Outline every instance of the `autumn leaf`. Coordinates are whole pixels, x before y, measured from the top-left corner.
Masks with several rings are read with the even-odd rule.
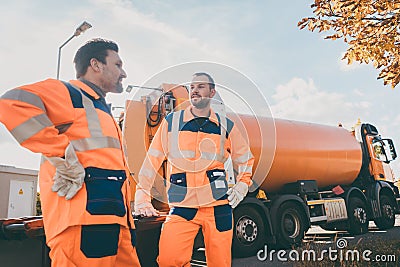
[[[372,62],[374,66],[379,72],[377,79],[383,79],[384,85],[390,84],[393,88],[400,83],[400,71],[399,67],[400,57],[400,1],[390,0],[326,0],[315,0],[311,5],[314,16],[301,19],[298,23],[299,30],[306,28],[310,31],[327,32],[328,34],[325,39],[335,40],[342,39],[348,46],[348,47],[343,59],[347,59],[347,63],[351,64],[355,61],[368,64]]]

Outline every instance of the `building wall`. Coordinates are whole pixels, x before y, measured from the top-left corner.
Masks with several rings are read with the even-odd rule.
[[[33,193],[34,195],[32,203],[26,203],[31,206],[31,213],[23,216],[31,216],[36,215],[36,199],[38,179],[38,171],[13,167],[14,166],[6,166],[0,165],[0,218],[8,218],[8,213],[10,202],[9,203],[10,193],[10,185],[12,180],[17,181],[33,181]]]

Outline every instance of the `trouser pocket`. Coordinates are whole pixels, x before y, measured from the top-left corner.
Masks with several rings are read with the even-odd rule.
[[[227,199],[227,197],[226,193],[228,189],[228,184],[226,180],[226,177],[225,170],[221,169],[215,169],[213,170],[209,170],[206,172],[209,180],[212,191],[213,198],[216,200],[220,200]]]
[[[126,173],[122,170],[109,170],[89,167],[85,169],[86,171],[85,182],[87,193],[87,203],[86,210],[93,215],[114,215],[122,217],[126,214],[126,210],[122,192],[122,186],[126,179]]]
[[[197,213],[198,209],[194,208],[182,207],[172,207],[170,210],[170,214],[173,215],[177,215],[189,221],[193,219]]]
[[[225,205],[215,206],[214,209],[214,214],[216,227],[219,232],[222,232],[227,231],[232,229],[233,218],[232,217],[232,210],[231,205],[227,204]]]
[[[99,258],[116,255],[118,250],[118,246],[120,230],[120,224],[102,224],[100,225],[82,225],[81,232],[81,241],[80,248],[81,250],[87,258]]]
[[[175,173],[177,174],[172,174],[170,177],[170,186],[168,190],[168,198],[169,202],[179,202],[183,201],[187,193],[187,186],[186,173]]]

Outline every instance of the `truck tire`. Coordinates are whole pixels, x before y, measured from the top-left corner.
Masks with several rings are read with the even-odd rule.
[[[389,196],[384,194],[380,196],[380,207],[382,215],[383,216],[379,218],[375,218],[374,221],[378,228],[381,230],[389,229],[393,227],[395,223],[395,205],[393,199]]]
[[[262,217],[258,211],[252,206],[247,205],[245,206],[240,206],[234,210],[234,224],[233,235],[232,252],[233,256],[238,258],[243,257],[247,257],[254,256],[264,246],[265,242],[265,226]]]
[[[284,202],[279,208],[277,219],[277,230],[276,228],[277,236],[277,242],[278,246],[284,248],[288,248],[299,245],[302,241],[307,230],[307,222],[306,215],[304,209],[300,208],[298,204],[288,201],[290,202]]]
[[[349,227],[348,232],[353,235],[359,235],[368,232],[368,226],[369,222],[367,218],[367,212],[366,205],[364,201],[358,197],[350,197],[349,199],[348,210],[348,217]]]

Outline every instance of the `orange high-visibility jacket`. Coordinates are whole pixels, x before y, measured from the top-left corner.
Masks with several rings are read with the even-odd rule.
[[[228,177],[223,165],[230,155],[234,166],[237,172],[236,180],[251,184],[252,167],[254,162],[254,158],[250,150],[248,141],[231,120],[211,110],[210,118],[195,118],[188,107],[184,110],[177,111],[169,114],[162,122],[150,145],[148,152],[138,176],[138,187],[150,191],[158,170],[166,157],[168,161],[167,167],[166,182],[168,201],[171,206],[190,207],[195,208],[227,204]]]
[[[43,156],[40,168],[39,179],[44,224],[47,240],[49,240],[70,226],[75,225],[98,224],[117,224],[134,227],[133,220],[130,210],[130,193],[127,169],[121,140],[121,131],[113,118],[105,101],[91,88],[81,81],[73,80],[68,83],[52,79],[43,81],[13,89],[5,93],[0,99],[0,120],[22,146],[34,152],[40,153],[48,157],[62,157],[69,142],[73,145],[79,160],[85,169],[85,181],[80,191],[70,200],[60,197],[56,193],[51,191],[55,169]]]

